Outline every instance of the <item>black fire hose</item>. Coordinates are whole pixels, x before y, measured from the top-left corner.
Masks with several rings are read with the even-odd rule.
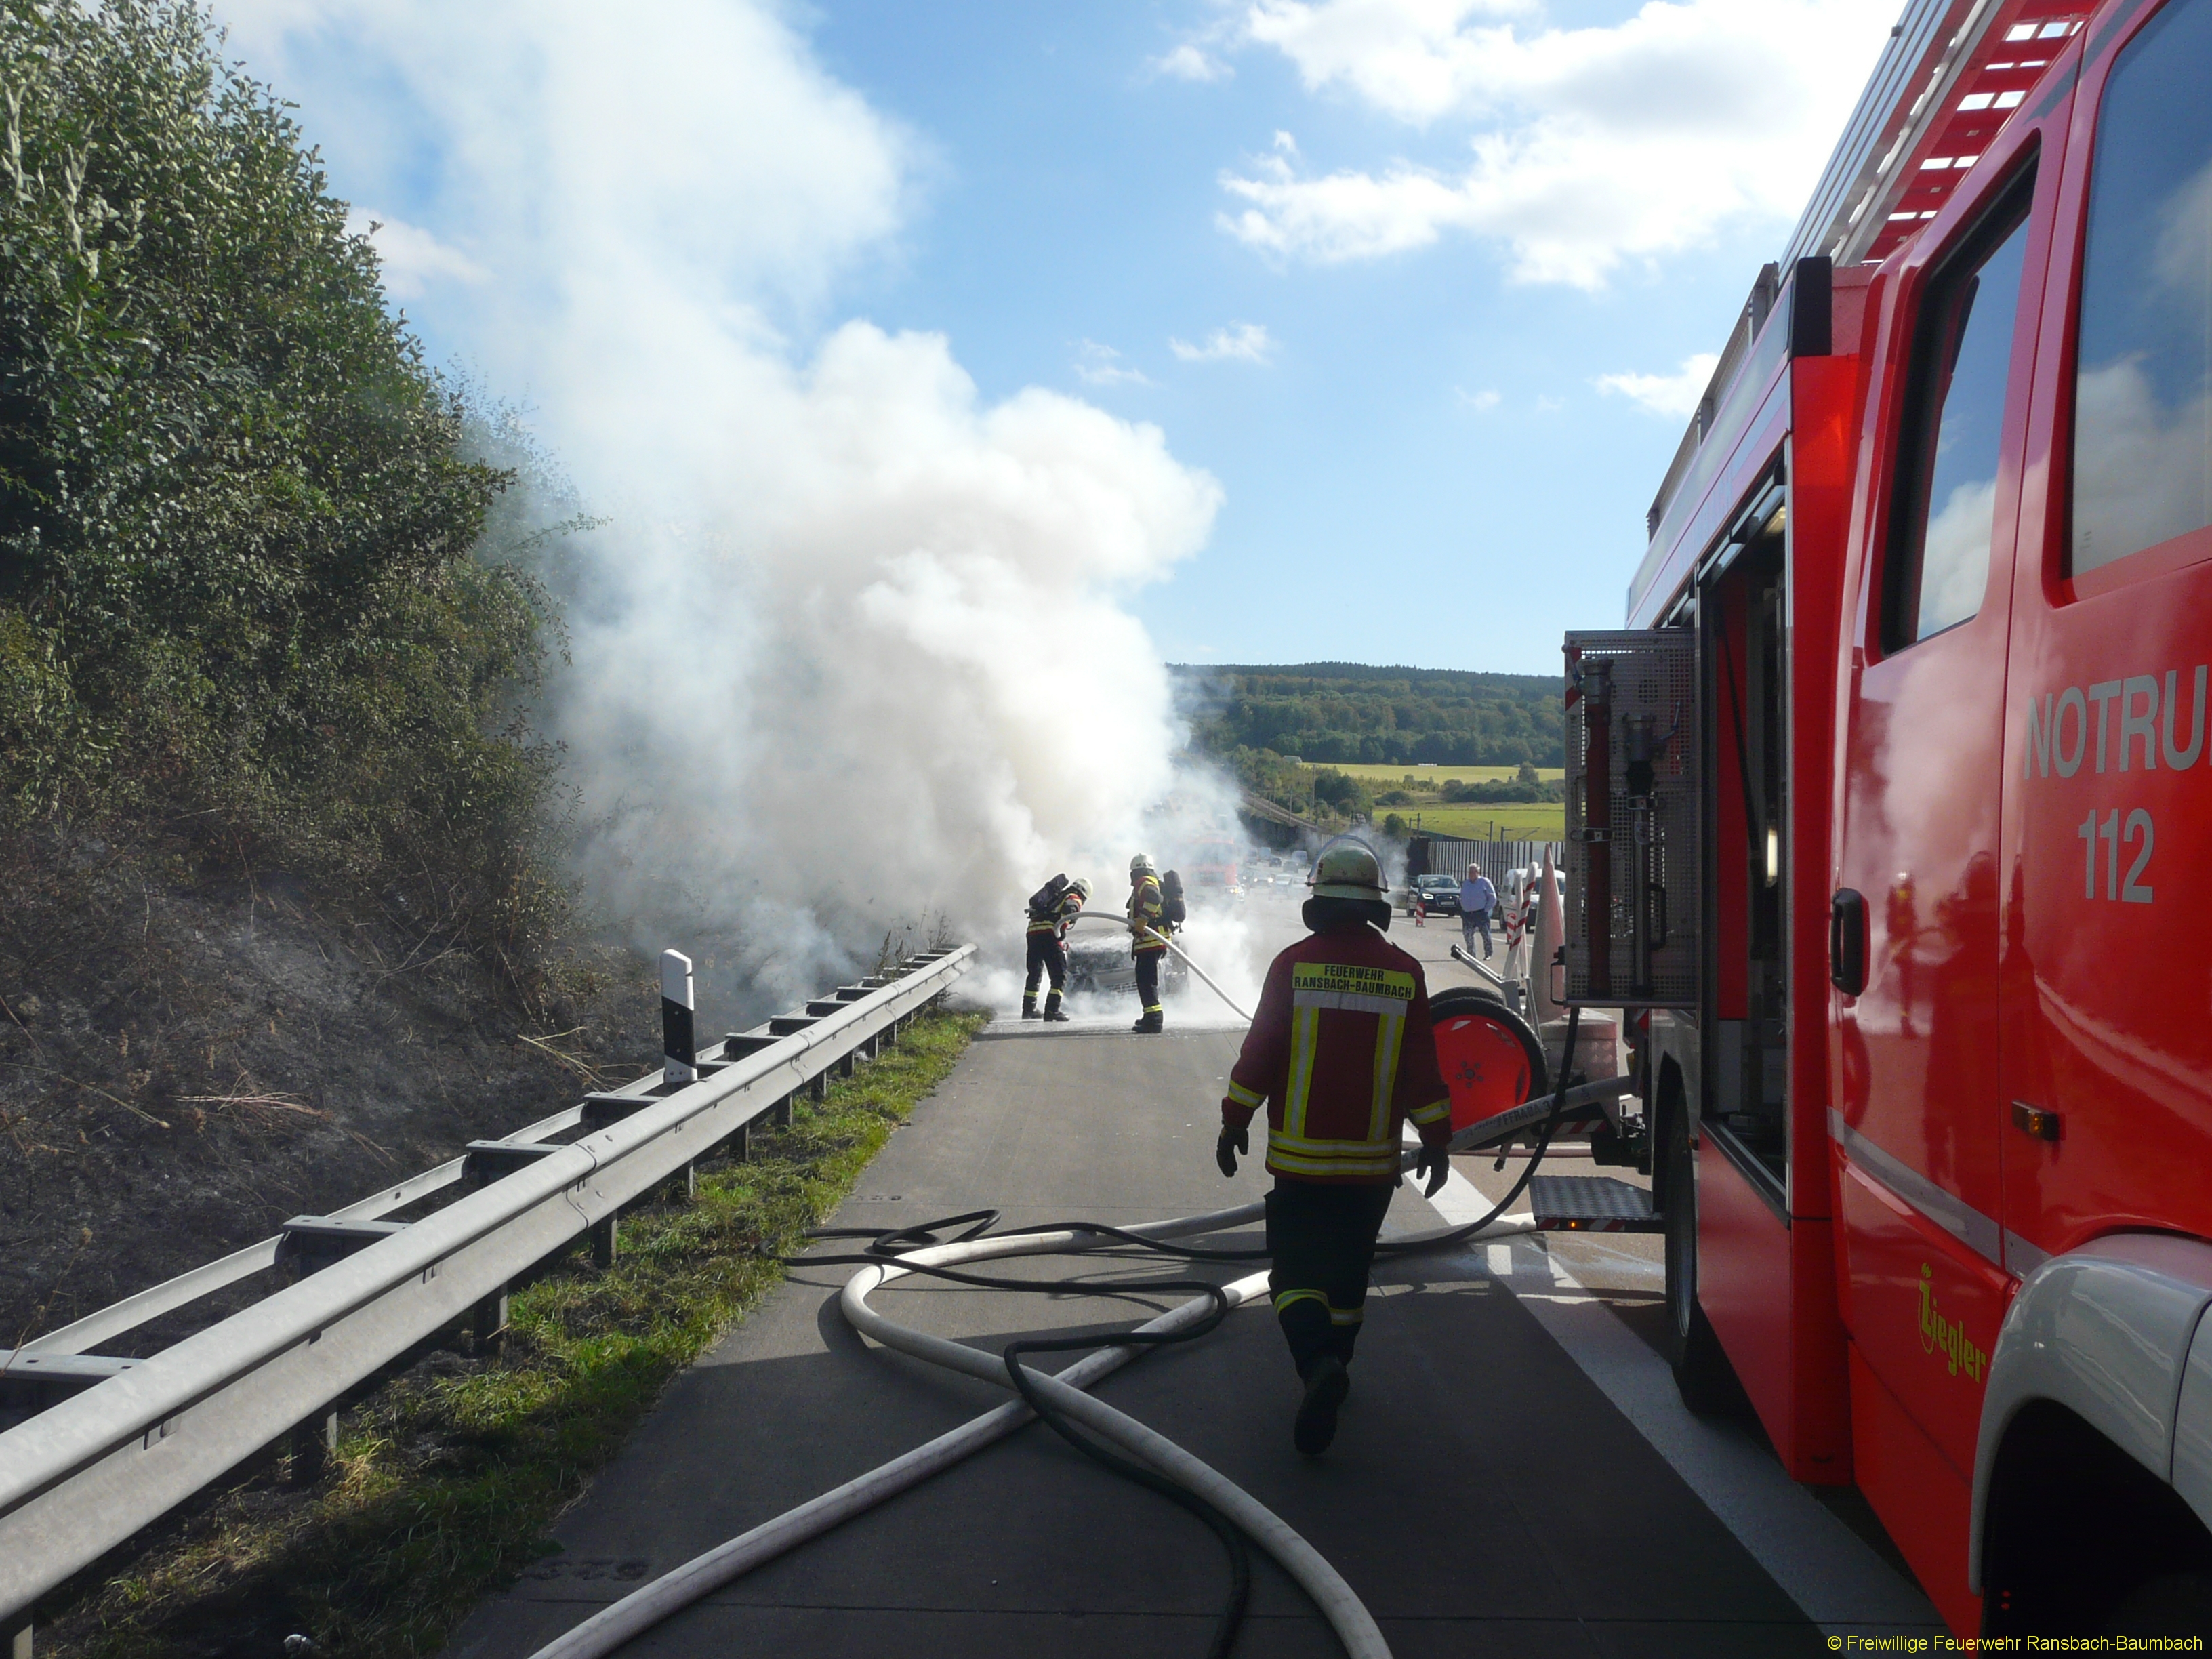
[[[1090,1222],[1049,1223],[990,1234],[1000,1212],[987,1208],[893,1230],[835,1228],[810,1231],[808,1238],[863,1237],[871,1241],[861,1255],[783,1258],[790,1266],[875,1265],[895,1262],[904,1269],[975,1287],[1080,1295],[1141,1290],[1152,1292],[1185,1291],[1212,1297],[1215,1307],[1198,1322],[1174,1332],[1020,1340],[1008,1345],[1001,1355],[1014,1387],[1037,1417],[1069,1445],[1110,1472],[1150,1489],[1189,1511],[1217,1534],[1230,1562],[1231,1583],[1208,1650],[1208,1659],[1225,1659],[1236,1639],[1249,1601],[1250,1579],[1249,1546],[1231,1520],[1204,1498],[1135,1462],[1109,1450],[1082,1432],[1032,1384],[1022,1355],[1095,1349],[1102,1346],[1153,1347],[1192,1341],[1217,1329],[1231,1310],[1227,1298],[1209,1281],[1182,1279],[1017,1279],[983,1275],[910,1261],[908,1253],[941,1243],[1035,1233],[1077,1231],[1166,1255],[1201,1261],[1267,1260],[1267,1249],[1203,1249]],[[1571,1008],[1553,1104],[1525,1169],[1505,1196],[1478,1221],[1407,1243],[1378,1243],[1376,1254],[1398,1256],[1449,1249],[1493,1224],[1521,1196],[1540,1164],[1564,1113],[1579,1017],[1579,1006]],[[939,1234],[955,1226],[963,1229],[947,1239]]]
[[[1190,1512],[1215,1533],[1229,1560],[1231,1585],[1208,1647],[1208,1659],[1227,1659],[1249,1605],[1251,1576],[1249,1543],[1233,1521],[1203,1497],[1097,1443],[1036,1389],[1021,1358],[1026,1354],[1094,1350],[1103,1346],[1147,1348],[1194,1341],[1218,1328],[1232,1310],[1220,1286],[1206,1280],[1167,1279],[1009,1279],[974,1273],[910,1260],[908,1253],[945,1243],[969,1242],[983,1236],[998,1217],[998,1211],[984,1209],[881,1232],[866,1229],[835,1228],[811,1231],[808,1238],[866,1237],[871,1241],[865,1253],[849,1255],[783,1257],[786,1266],[896,1265],[902,1269],[975,1287],[1086,1296],[1137,1291],[1193,1292],[1210,1298],[1214,1306],[1195,1323],[1169,1332],[1128,1331],[1112,1335],[1028,1340],[1008,1344],[1002,1356],[1013,1387],[1039,1419],[1077,1451],[1116,1475],[1151,1490]],[[1211,1259],[1243,1260],[1266,1256],[1266,1250],[1195,1253],[1098,1224],[1073,1224],[1084,1231],[1177,1255],[1201,1254]],[[1010,1230],[996,1238],[1071,1229],[1049,1226]],[[936,1237],[941,1230],[971,1223],[949,1240]]]
[[[868,1238],[862,1255],[784,1258],[793,1266],[862,1265],[898,1273],[920,1273],[979,1287],[1082,1294],[1192,1290],[1198,1297],[1141,1329],[1112,1335],[1011,1342],[1000,1359],[1024,1407],[1087,1456],[1188,1508],[1217,1533],[1230,1559],[1232,1583],[1209,1646],[1210,1659],[1226,1656],[1240,1628],[1250,1589],[1248,1534],[1284,1565],[1350,1654],[1381,1656],[1389,1651],[1371,1617],[1326,1560],[1250,1497],[1154,1433],[1057,1380],[1022,1364],[1023,1354],[1086,1348],[1098,1351],[1065,1376],[1100,1375],[1120,1362],[1111,1355],[1192,1340],[1218,1327],[1237,1299],[1262,1293],[1264,1275],[1253,1275],[1225,1288],[1200,1280],[1006,1279],[919,1261],[915,1253],[965,1247],[988,1254],[1089,1252],[1088,1238],[1194,1261],[1251,1261],[1266,1257],[1265,1250],[1207,1249],[1092,1222],[989,1233],[999,1212],[979,1210],[926,1224],[888,1230],[823,1229],[809,1237]],[[1019,1426],[1010,1405],[690,1561],[597,1613],[541,1650],[543,1659],[603,1655],[716,1586]],[[1563,1117],[1579,1012],[1571,1009],[1559,1087],[1528,1166],[1504,1200],[1476,1223],[1377,1247],[1394,1256],[1451,1247],[1494,1224],[1532,1180]],[[841,1298],[849,1319],[878,1338],[975,1375],[986,1359],[963,1346],[899,1329],[866,1309],[863,1275],[855,1275]],[[1067,1415],[1079,1409],[1091,1434],[1113,1437],[1179,1477],[1172,1480],[1098,1446]],[[1250,1206],[1148,1226],[1192,1232],[1253,1218]],[[1064,1241],[1028,1251],[994,1249],[1028,1234],[1051,1232]],[[1215,1502],[1193,1488],[1210,1482]],[[938,1232],[962,1228],[949,1242]]]

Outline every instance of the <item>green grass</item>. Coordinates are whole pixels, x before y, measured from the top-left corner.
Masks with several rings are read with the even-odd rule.
[[[701,1175],[696,1199],[624,1217],[620,1260],[601,1273],[580,1249],[512,1298],[507,1351],[495,1359],[435,1353],[349,1415],[331,1472],[319,1486],[294,1492],[265,1478],[227,1492],[115,1579],[76,1586],[75,1605],[42,1610],[40,1650],[95,1659],[173,1659],[213,1651],[274,1651],[290,1631],[311,1634],[319,1659],[379,1659],[434,1653],[478,1600],[556,1547],[545,1532],[684,1367],[761,1299],[782,1275],[775,1257],[833,1211],[894,1129],[949,1073],[983,1018],[932,1012],[914,1024],[897,1047],[835,1085],[820,1105],[799,1103],[788,1129],[755,1135],[752,1161]]]
[[[1518,775],[1517,766],[1449,766],[1419,767],[1403,764],[1327,763],[1316,763],[1303,769],[1310,773],[1320,769],[1335,770],[1382,787],[1400,786],[1408,775],[1419,781],[1419,787],[1439,787],[1447,781],[1456,780],[1465,782],[1507,781]],[[1537,768],[1538,777],[1547,782],[1564,778],[1562,768]]]
[[[1559,803],[1431,805],[1375,809],[1378,823],[1385,812],[1396,811],[1412,828],[1418,814],[1419,833],[1469,839],[1487,839],[1501,833],[1505,839],[1561,840],[1564,834],[1564,805]]]

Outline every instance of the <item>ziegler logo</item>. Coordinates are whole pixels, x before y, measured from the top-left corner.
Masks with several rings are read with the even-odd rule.
[[[1966,1337],[1961,1322],[1945,1320],[1938,1310],[1932,1285],[1932,1268],[1924,1261],[1921,1268],[1918,1326],[1923,1352],[1944,1356],[1949,1374],[1956,1376],[1963,1367],[1971,1380],[1980,1381],[1989,1357]]]

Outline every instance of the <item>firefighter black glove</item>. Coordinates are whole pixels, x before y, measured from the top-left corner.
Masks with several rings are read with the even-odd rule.
[[[1427,1177],[1423,1196],[1432,1199],[1443,1188],[1450,1172],[1449,1153],[1444,1145],[1431,1146],[1424,1142],[1416,1167],[1417,1174]]]
[[[1238,1152],[1249,1153],[1249,1147],[1248,1129],[1224,1125],[1217,1141],[1217,1164],[1224,1177],[1233,1177],[1237,1172]]]

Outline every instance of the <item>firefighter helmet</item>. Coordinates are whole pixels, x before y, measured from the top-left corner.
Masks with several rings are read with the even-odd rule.
[[[1079,877],[1073,881],[1072,887],[1086,902],[1092,894],[1092,884],[1086,878]]]
[[[1129,872],[1132,878],[1146,875],[1157,875],[1156,868],[1149,854],[1139,853],[1133,856],[1129,866]]]
[[[1376,854],[1365,846],[1354,842],[1340,843],[1323,851],[1315,867],[1311,881],[1314,896],[1364,900],[1382,900],[1386,893]]]

